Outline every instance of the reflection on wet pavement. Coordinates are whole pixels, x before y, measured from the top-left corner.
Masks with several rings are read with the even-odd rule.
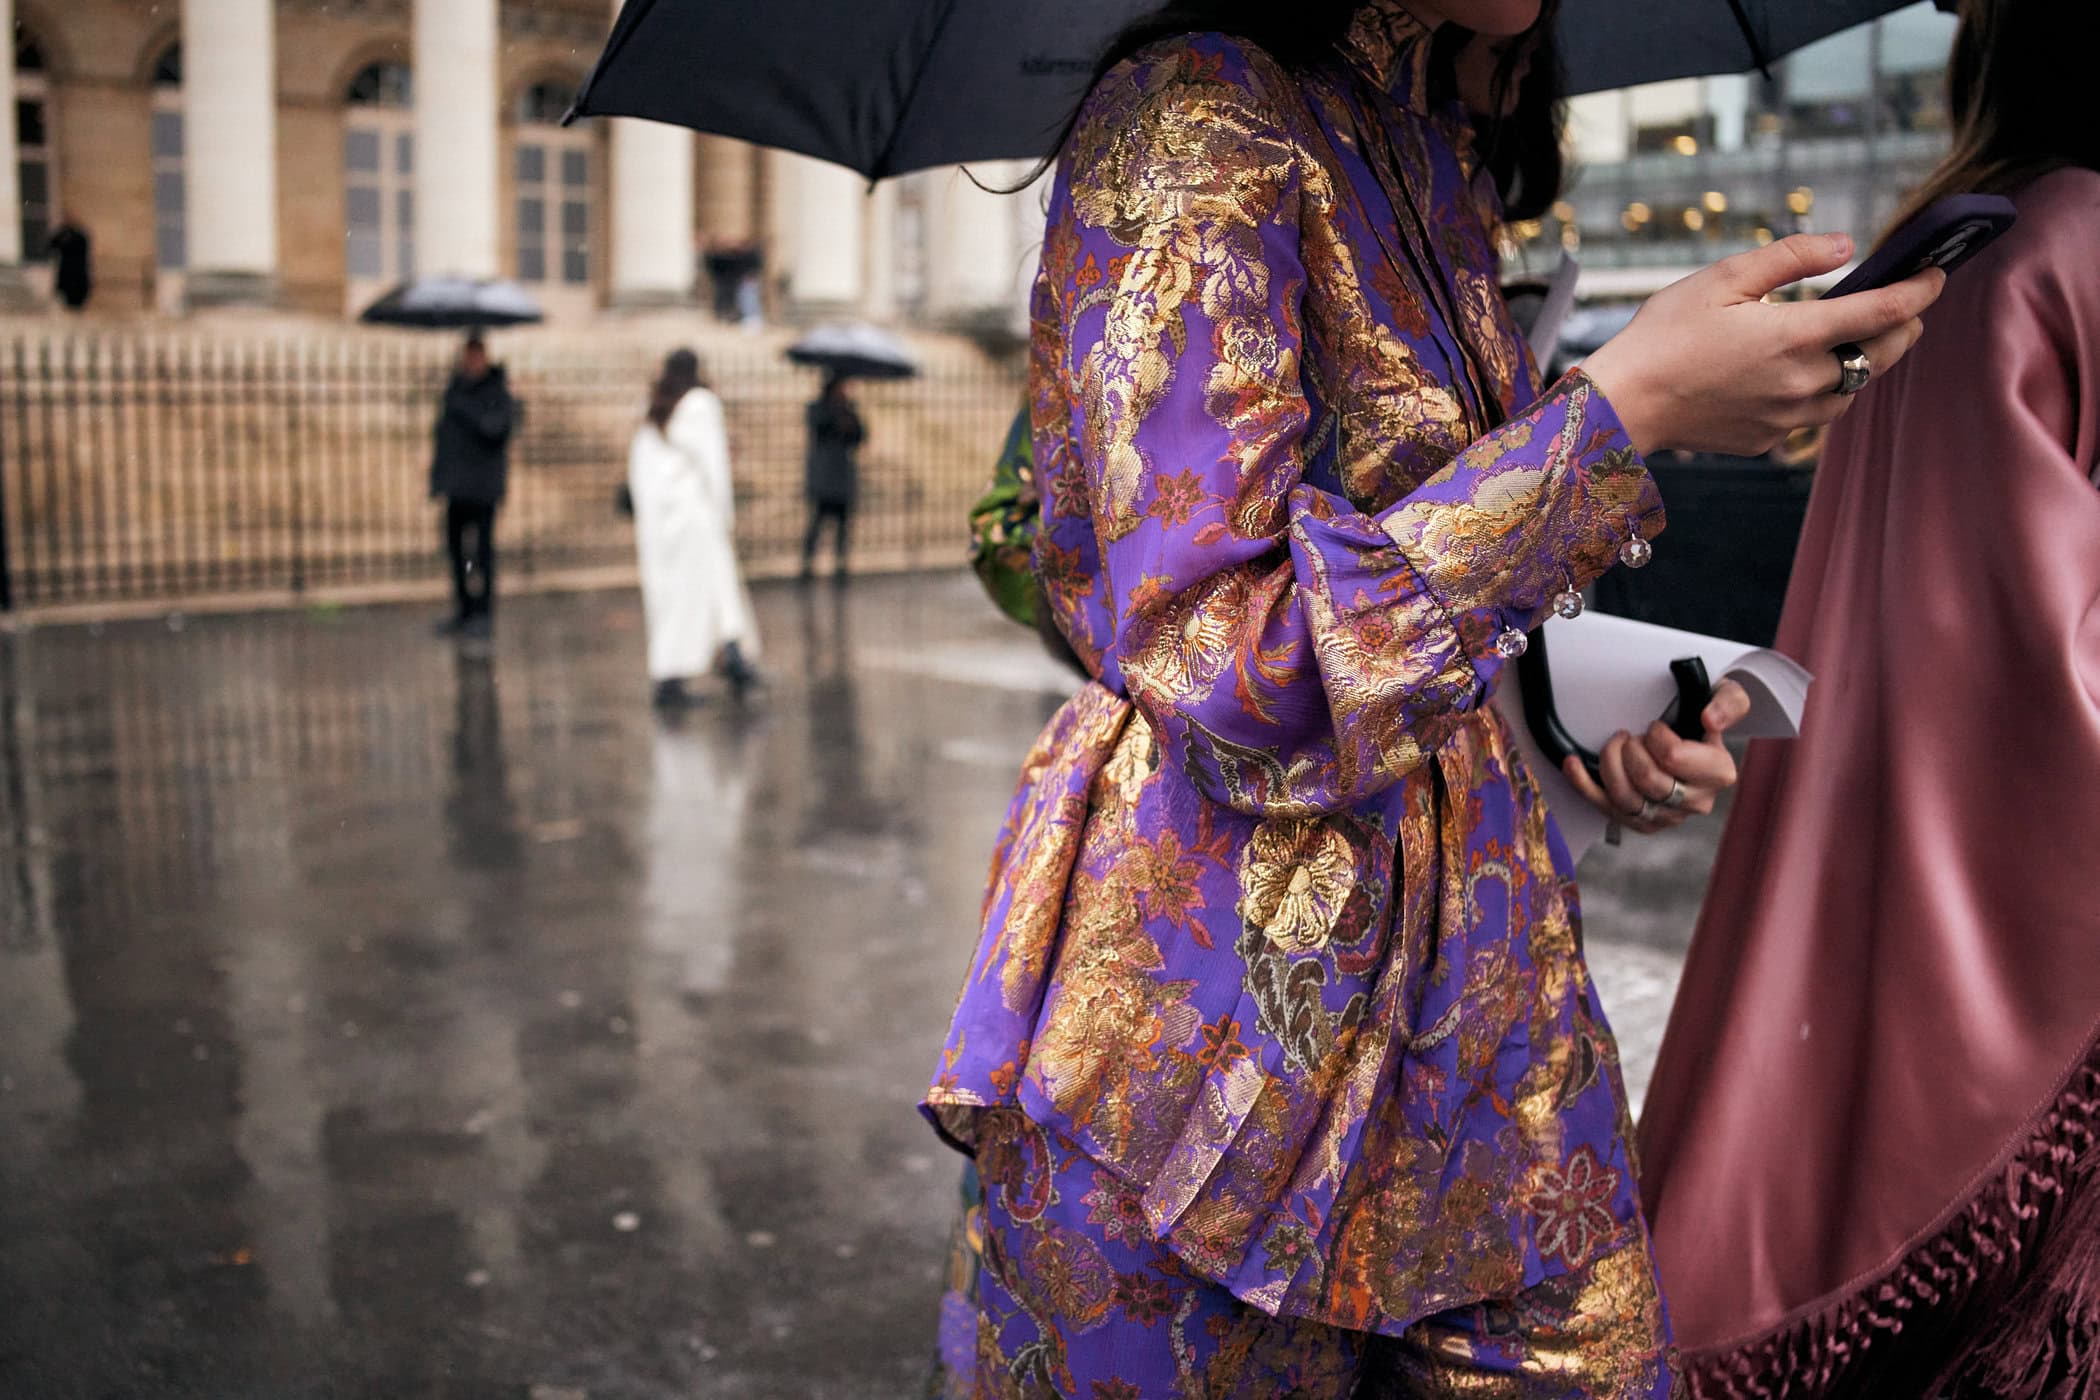
[[[912,1110],[972,938],[982,872],[1020,749],[1058,699],[1031,687],[958,686],[905,665],[929,635],[1032,655],[953,578],[762,595],[774,690],[747,714],[720,703],[664,724],[646,708],[637,604],[628,596],[518,601],[489,661],[464,661],[405,610],[45,631],[0,640],[0,1306],[0,1396],[524,1397],[536,1386],[600,1396],[911,1395],[928,1348],[955,1167]]]
[[[1024,748],[1061,697],[1062,676],[957,576],[760,592],[772,689],[746,712],[721,701],[669,722],[647,709],[638,604],[625,594],[508,603],[492,658],[463,659],[411,610],[227,618],[0,635],[0,1397],[706,1397],[913,1396],[923,1380],[957,1164],[912,1112],[972,944],[985,863]],[[1675,969],[1672,937],[1643,933],[1624,959],[1596,953],[1613,1013],[1615,975],[1648,1025]]]

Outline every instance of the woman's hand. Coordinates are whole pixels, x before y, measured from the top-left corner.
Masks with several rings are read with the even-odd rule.
[[[1618,823],[1647,835],[1678,825],[1692,815],[1712,812],[1718,793],[1736,784],[1737,766],[1723,742],[1723,735],[1749,712],[1750,698],[1740,685],[1727,679],[1717,686],[1701,717],[1706,732],[1703,741],[1685,740],[1659,721],[1638,739],[1623,730],[1615,734],[1600,753],[1603,787],[1591,778],[1580,759],[1572,754],[1563,765],[1565,774],[1583,796]],[[1678,783],[1683,786],[1679,805],[1665,805]],[[1644,806],[1652,815],[1642,817]]]
[[[1822,301],[1766,303],[1766,295],[1793,282],[1837,270],[1849,259],[1853,241],[1843,234],[1795,236],[1734,256],[1670,285],[1650,298],[1626,329],[1585,360],[1582,367],[1610,401],[1642,455],[1664,448],[1759,456],[1796,428],[1834,421],[1852,401],[1834,392],[1841,374],[1833,349],[1848,342],[1864,348],[1877,378],[1900,360],[1923,331],[1919,317],[1939,296],[1946,275],[1934,267],[1888,287]]]

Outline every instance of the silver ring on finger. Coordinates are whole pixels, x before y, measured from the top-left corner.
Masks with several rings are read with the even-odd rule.
[[[1660,800],[1662,807],[1673,809],[1680,809],[1685,806],[1688,796],[1687,790],[1681,780],[1673,779],[1671,788],[1668,794]]]
[[[1842,397],[1855,395],[1868,385],[1872,375],[1872,363],[1863,348],[1855,343],[1844,343],[1833,348],[1832,353],[1839,361],[1840,379],[1833,392]]]

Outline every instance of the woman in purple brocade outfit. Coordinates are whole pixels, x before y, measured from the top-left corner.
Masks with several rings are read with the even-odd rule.
[[[1861,341],[1877,367],[1901,357],[1939,283],[1935,272],[1890,293],[1825,304],[1763,305],[1765,292],[1844,262],[1846,239],[1787,239],[1670,288],[1585,368],[1543,391],[1496,288],[1494,176],[1537,182],[1544,166],[1477,143],[1458,90],[1456,25],[1514,39],[1552,21],[1538,0],[1214,0],[1180,5],[1118,43],[1077,118],[1058,165],[1034,306],[1033,425],[1042,516],[1033,565],[1057,624],[1093,677],[1037,741],[994,857],[984,931],[924,1109],[979,1165],[981,1268],[942,1330],[952,1389],[983,1396],[1667,1396],[1676,1374],[1632,1172],[1617,1055],[1583,962],[1570,858],[1487,692],[1540,617],[1617,560],[1641,562],[1664,517],[1641,453],[1661,447],[1759,451],[1792,426],[1838,415],[1836,346]],[[1645,831],[1707,809],[1735,772],[1718,736],[1745,705],[1737,691],[1716,697],[1704,744],[1656,732],[1612,740],[1596,798]]]

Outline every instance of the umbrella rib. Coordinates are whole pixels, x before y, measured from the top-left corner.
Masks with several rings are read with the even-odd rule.
[[[598,79],[608,64],[640,27],[647,13],[653,6],[655,0],[625,0],[606,45],[559,123],[563,127],[571,126],[581,118],[593,115],[586,107]]]
[[[871,170],[867,172],[871,188],[888,173],[890,164],[931,63],[932,54],[946,28],[957,0],[943,0],[939,17],[932,26],[930,35],[891,131]]]
[[[1728,0],[1729,7],[1747,44],[1753,64],[1768,82],[1772,77],[1764,47],[1757,35],[1742,0]]]

